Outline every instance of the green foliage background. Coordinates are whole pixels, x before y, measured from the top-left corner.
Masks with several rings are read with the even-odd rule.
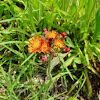
[[[98,0],[0,0],[0,89],[4,89],[5,93],[0,93],[0,98],[2,98],[2,100],[19,100],[21,96],[25,94],[25,100],[52,100],[65,93],[67,97],[74,89],[78,84],[79,88],[77,92],[73,95],[73,98],[76,97],[79,92],[82,88],[85,88],[85,82],[87,82],[88,88],[87,87],[88,94],[87,92],[88,97],[92,97],[92,88],[91,84],[89,80],[89,72],[92,72],[98,76],[96,77],[100,77],[100,75],[98,72],[96,64],[98,62],[100,62],[100,18],[100,1]],[[35,35],[40,35],[42,32],[43,27],[48,29],[48,31],[53,30],[55,30],[60,33],[62,32],[66,32],[68,33],[68,37],[66,39],[65,44],[71,48],[71,52],[67,54],[61,54],[57,57],[52,60],[52,65],[50,71],[53,75],[52,82],[48,80],[42,84],[39,83],[34,80],[40,73],[42,73],[46,72],[46,68],[45,68],[40,65],[41,61],[39,62],[36,55],[30,54],[27,50],[27,46],[29,42],[29,39]],[[66,89],[67,87],[66,75],[70,77],[74,83],[70,90],[67,93],[66,91],[62,93],[55,95],[50,95],[50,88],[51,90],[53,85],[57,80],[58,78],[63,77],[64,82]],[[61,67],[61,71],[60,69],[58,73],[53,74],[53,70],[59,63],[60,65],[65,67]],[[78,77],[74,74],[75,70],[77,72],[81,72],[81,74],[78,79]],[[79,69],[77,65],[81,65]],[[37,89],[33,89],[37,87],[39,88]],[[69,67],[72,66],[72,68]]]

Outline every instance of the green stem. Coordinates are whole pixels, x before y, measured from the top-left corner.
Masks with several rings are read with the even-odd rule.
[[[51,61],[52,55],[50,54],[48,66],[48,74],[51,82],[52,78],[51,71],[50,69],[51,65]]]
[[[51,61],[52,55],[50,53],[49,58],[49,59],[47,71],[47,79],[48,79],[48,75],[50,80],[48,80],[49,82],[45,87],[44,92],[44,94],[42,99],[45,100],[45,99],[47,96],[47,92],[49,87],[52,82],[52,77],[50,68],[51,66]]]
[[[87,66],[84,67],[86,78],[88,91],[88,97],[90,98],[92,95],[92,88],[91,83],[88,76],[88,69],[85,67]]]

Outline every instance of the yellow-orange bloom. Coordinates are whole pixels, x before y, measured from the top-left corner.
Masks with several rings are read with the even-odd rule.
[[[54,39],[59,36],[57,32],[53,30],[54,31],[48,31],[50,32],[46,33],[46,36],[49,40],[50,38]]]
[[[65,46],[64,41],[61,39],[55,39],[53,45],[54,43],[54,47],[52,48],[60,50],[60,48],[64,48]]]
[[[30,41],[30,44],[28,45],[28,49],[31,53],[35,54],[33,53],[40,52],[40,50],[39,52],[42,42],[42,37],[36,36],[37,37],[33,37]]]
[[[45,41],[43,41],[40,49],[40,53],[41,52],[45,53],[43,54],[48,53],[48,51],[50,47],[49,48],[49,43]]]

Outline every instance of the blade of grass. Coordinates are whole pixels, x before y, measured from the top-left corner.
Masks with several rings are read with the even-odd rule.
[[[20,18],[13,18],[9,19],[1,20],[0,23],[9,22],[15,20],[20,20]]]
[[[70,58],[67,59],[67,61],[64,61],[61,55],[59,53],[58,56],[63,65],[64,68],[68,71],[69,75],[70,76],[72,80],[74,80],[72,75],[71,74],[71,73],[67,67],[71,64],[73,60],[76,56],[75,55],[70,57]]]
[[[11,51],[22,58],[24,58],[24,55],[23,57],[22,53],[19,52],[5,45],[3,45],[3,46]]]
[[[35,56],[37,55],[32,54],[26,59],[25,59],[21,65],[21,66],[25,64],[33,55]]]
[[[83,83],[79,84],[81,85],[78,89],[78,90],[74,96],[75,97],[76,97],[81,89],[85,83],[86,81],[86,76],[83,80]]]
[[[18,44],[20,43],[21,45],[22,41],[6,41],[8,42],[4,42],[0,43],[0,45],[11,44],[19,43]],[[28,41],[24,41],[25,45],[26,44],[30,43]]]
[[[68,96],[74,89],[80,82],[81,81],[84,74],[82,72],[82,74],[78,80],[74,83],[69,91],[66,96]]]

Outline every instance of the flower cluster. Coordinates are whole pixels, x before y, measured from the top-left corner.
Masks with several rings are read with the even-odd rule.
[[[57,55],[57,50],[60,51],[63,49],[63,50],[65,53],[70,51],[70,48],[65,46],[63,38],[65,38],[67,35],[67,33],[63,32],[63,33],[59,35],[58,32],[54,31],[55,30],[51,31],[48,32],[46,28],[44,28],[43,31],[44,34],[41,36],[36,36],[31,39],[29,45],[28,44],[28,49],[31,53],[35,54],[36,52],[41,53],[45,53],[43,54],[49,53],[53,53],[53,56],[56,57]],[[45,62],[44,58],[45,60],[45,57],[47,61],[47,58],[44,56],[43,55],[42,61]]]

